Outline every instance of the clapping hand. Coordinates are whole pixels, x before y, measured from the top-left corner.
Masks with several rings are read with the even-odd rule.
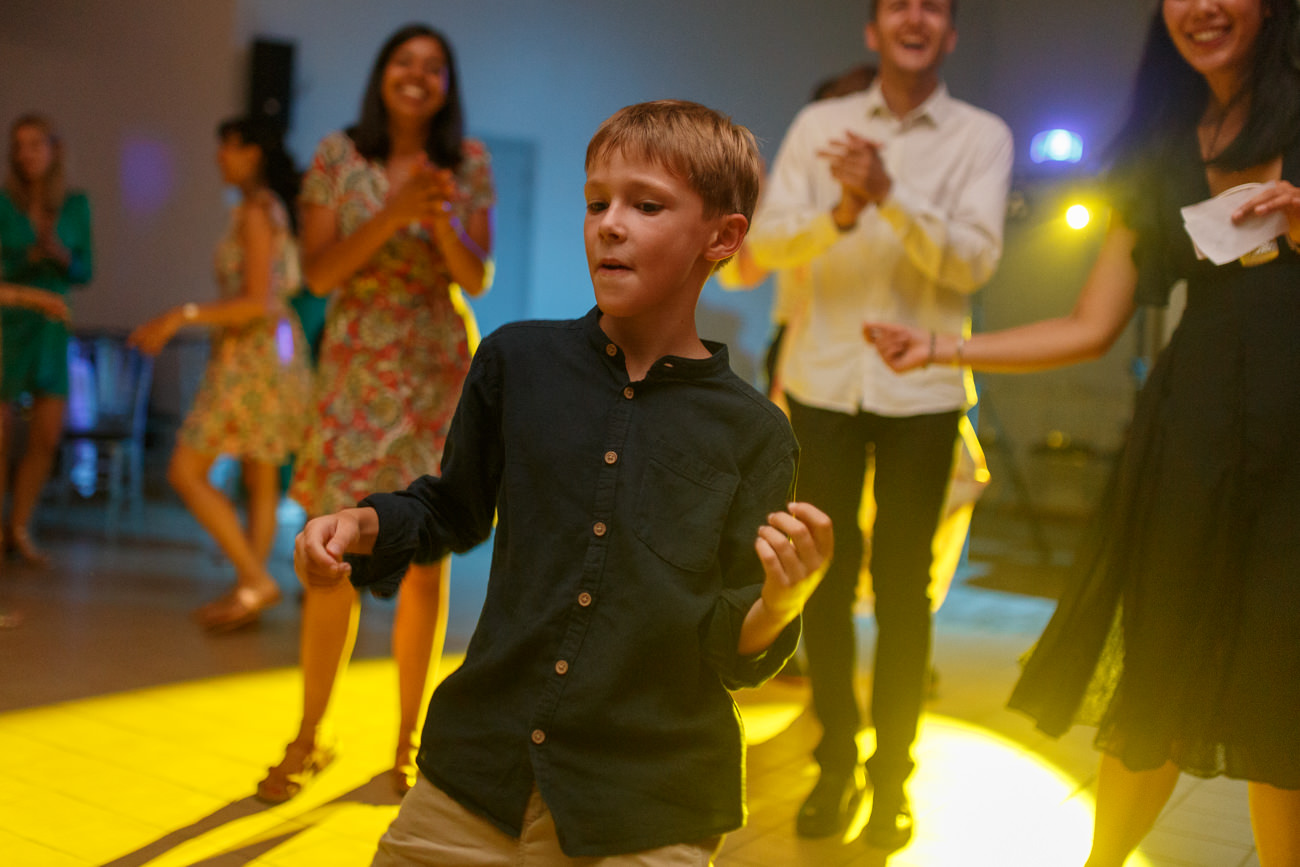
[[[404,182],[390,193],[386,208],[399,225],[450,219],[450,201],[455,189],[451,170],[439,168],[429,163],[423,155]]]
[[[841,184],[845,192],[869,204],[882,202],[892,189],[892,181],[885,168],[878,143],[846,130],[842,138],[831,140],[826,147],[819,151],[818,155],[828,160],[832,177]]]
[[[29,247],[27,253],[29,262],[51,261],[61,266],[66,267],[71,258],[68,250],[62,243],[55,232],[54,219],[45,213],[34,218],[34,226],[36,237],[36,243]]]

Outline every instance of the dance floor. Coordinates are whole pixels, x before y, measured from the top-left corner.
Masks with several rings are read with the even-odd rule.
[[[173,503],[151,502],[141,532],[106,542],[88,506],[49,511],[39,533],[57,561],[47,572],[7,563],[0,578],[0,607],[22,615],[18,627],[0,630],[0,862],[25,867],[264,865],[295,867],[368,864],[376,840],[398,807],[387,777],[396,722],[395,671],[384,655],[392,606],[368,602],[355,662],[336,695],[333,717],[341,748],[339,759],[293,802],[271,808],[250,797],[254,784],[294,730],[300,693],[294,667],[297,606],[288,600],[257,628],[218,638],[201,634],[185,617],[189,609],[218,593],[230,574],[189,518]],[[804,841],[793,834],[793,815],[816,776],[809,754],[818,732],[803,681],[783,678],[737,696],[749,743],[749,824],[726,839],[719,867],[860,867],[889,864],[893,867],[1079,867],[1086,856],[1096,758],[1084,729],[1054,742],[1002,707],[1023,653],[1050,614],[1051,601],[967,586],[959,580],[936,620],[935,663],[941,678],[916,747],[918,770],[910,786],[918,832],[909,846],[887,859],[856,838],[871,798],[844,840]],[[1247,867],[1258,864],[1251,845],[1243,784],[1184,779],[1157,827],[1129,867]],[[486,552],[474,552],[453,565],[451,626],[441,674],[455,667],[472,628],[486,575]],[[291,518],[277,548],[276,578],[292,588],[286,557]],[[870,657],[871,623],[860,623],[864,662]]]

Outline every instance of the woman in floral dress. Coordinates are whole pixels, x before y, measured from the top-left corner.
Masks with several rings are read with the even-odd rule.
[[[464,138],[456,69],[450,44],[440,33],[419,24],[400,29],[383,45],[372,70],[357,124],[322,140],[304,180],[301,202],[303,255],[308,286],[318,294],[333,293],[321,345],[315,417],[289,492],[313,517],[351,506],[370,492],[404,487],[420,475],[438,470],[444,441],[468,367],[476,330],[461,291],[477,296],[489,286],[490,212],[494,199],[487,152],[480,142]],[[287,800],[333,759],[334,751],[320,730],[336,677],[350,653],[356,634],[358,595],[349,584],[332,589],[306,587],[301,648],[304,682],[303,716],[298,734],[258,788],[258,797],[271,803]],[[412,563],[404,581],[393,630],[393,650],[399,673],[400,722],[391,780],[402,793],[414,783],[414,759],[430,661],[439,658],[446,624],[446,562]]]
[[[216,251],[216,271],[221,299],[207,304],[186,303],[163,313],[136,329],[129,341],[148,354],[157,354],[180,328],[197,324],[214,328],[211,357],[195,402],[183,425],[169,465],[168,479],[196,518],[214,538],[236,568],[236,585],[227,595],[199,609],[195,617],[208,629],[223,631],[254,623],[262,611],[281,601],[281,590],[266,568],[276,529],[276,512],[280,494],[279,468],[300,445],[305,429],[311,385],[305,336],[287,300],[300,286],[300,267],[289,214],[281,198],[296,192],[298,176],[282,146],[280,131],[270,122],[245,118],[220,124],[218,162],[224,181],[240,189],[242,200],[232,211],[229,227]],[[240,459],[248,497],[246,530],[233,503],[208,480],[210,468],[220,454]]]

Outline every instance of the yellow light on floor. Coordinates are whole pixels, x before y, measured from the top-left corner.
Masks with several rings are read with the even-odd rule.
[[[1066,223],[1073,229],[1080,230],[1086,227],[1090,221],[1090,212],[1083,204],[1076,204],[1069,207],[1066,212]]]
[[[334,726],[343,746],[338,759],[295,799],[276,808],[255,804],[250,797],[256,781],[283,751],[282,738],[300,714],[301,676],[295,668],[264,671],[122,693],[0,714],[0,863],[56,865],[133,864],[143,867],[182,867],[202,863],[239,863],[254,867],[341,867],[369,863],[378,841],[400,804],[387,779],[397,715],[394,663],[385,659],[353,661],[334,701]],[[890,863],[942,867],[1079,867],[1088,852],[1093,808],[1091,792],[1028,747],[973,723],[927,712],[915,750],[918,766],[907,787],[921,831]],[[808,686],[777,680],[758,690],[737,692],[738,708],[751,749],[797,725],[808,703]],[[830,864],[816,844],[768,836],[774,851],[754,853],[759,844],[742,849],[744,864]],[[854,842],[870,814],[871,795],[867,795],[842,843]],[[784,744],[773,744],[796,789],[806,786]],[[884,864],[884,855],[856,842],[857,864]],[[874,752],[874,729],[858,736],[862,755]],[[460,664],[460,656],[446,656],[438,672],[441,677]],[[1140,853],[1126,867],[1151,867]]]

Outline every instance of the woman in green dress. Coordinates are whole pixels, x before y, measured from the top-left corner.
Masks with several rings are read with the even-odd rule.
[[[57,321],[66,321],[68,314],[68,307],[62,296],[56,293],[40,289],[4,283],[0,283],[0,308],[16,307],[31,310],[47,318]],[[14,628],[20,624],[22,618],[13,611],[0,606],[0,629]],[[0,426],[0,447],[4,442],[4,428]]]
[[[66,296],[73,286],[88,283],[92,273],[90,208],[85,194],[65,189],[61,144],[50,122],[38,114],[22,115],[11,125],[8,172],[0,198],[0,281]],[[7,308],[0,312],[0,328],[3,332],[3,376],[0,387],[6,429],[12,430],[15,402],[26,393],[32,400],[26,443],[13,480],[6,544],[28,563],[41,566],[48,561],[29,536],[33,511],[50,472],[62,432],[68,392],[67,348],[69,336],[66,319],[48,317],[31,309]],[[0,447],[0,499],[9,487],[7,447]]]

